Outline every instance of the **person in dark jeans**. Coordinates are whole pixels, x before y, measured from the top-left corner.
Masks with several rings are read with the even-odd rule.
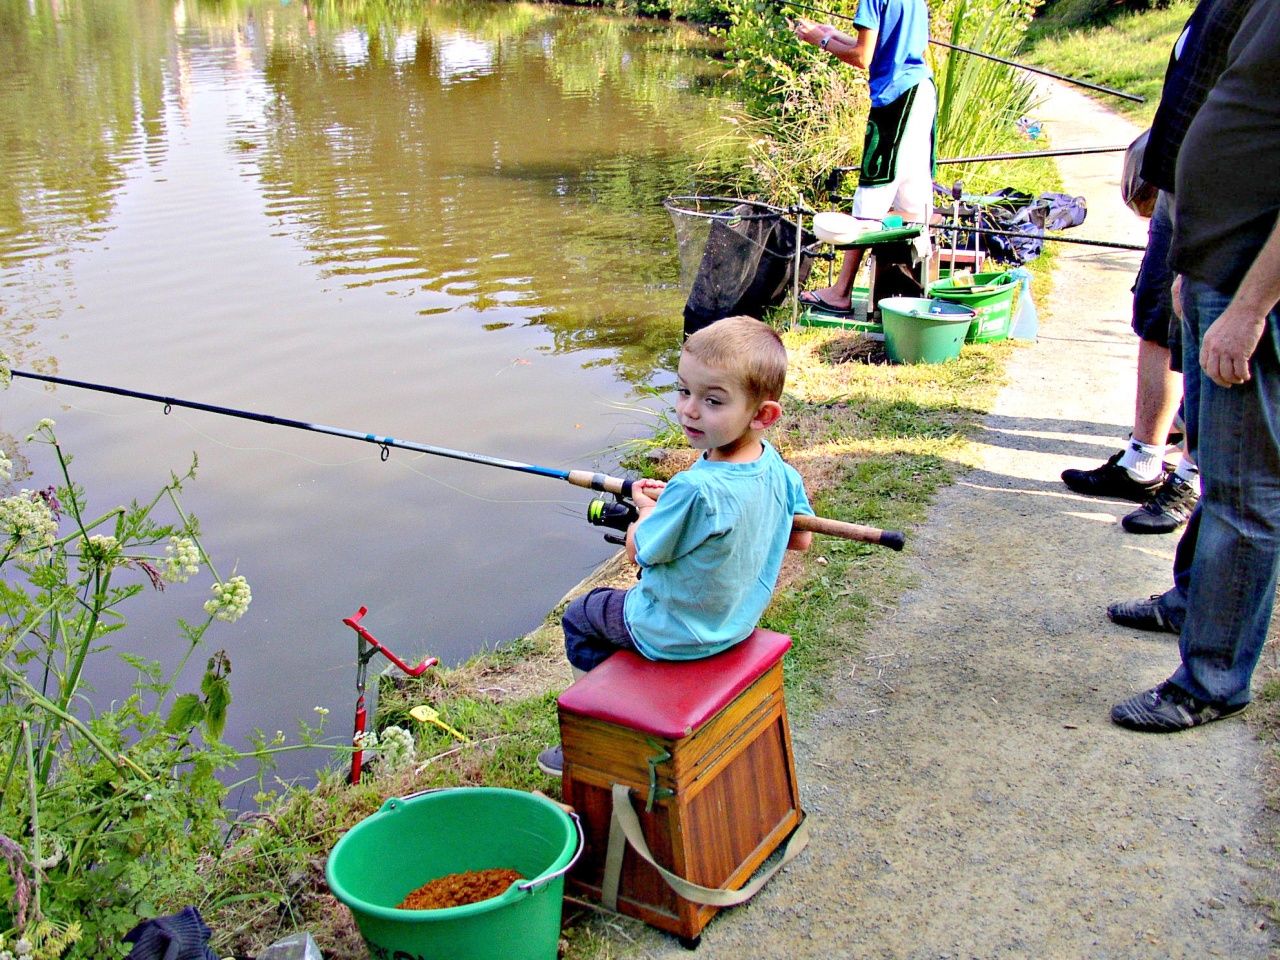
[[[1190,124],[1224,67],[1229,47],[1254,0],[1203,0],[1194,11],[1172,52],[1161,99],[1153,123],[1141,170],[1142,178],[1161,188],[1161,200],[1173,187],[1177,153]],[[1199,523],[1196,500],[1189,498],[1177,502],[1177,489],[1168,489],[1169,504],[1160,504],[1160,494],[1125,520],[1147,511],[1160,506],[1179,515],[1187,524],[1175,554],[1174,586],[1165,593],[1111,604],[1106,613],[1118,625],[1153,631],[1179,633],[1185,615],[1187,590]],[[1174,275],[1167,261],[1173,226],[1157,231],[1158,201],[1138,286],[1143,288],[1143,275],[1152,259],[1152,247],[1158,244],[1164,247],[1157,266],[1165,284],[1171,283]],[[1181,316],[1173,311],[1172,298],[1167,286],[1156,290],[1168,307],[1170,318],[1168,342],[1171,365],[1180,373],[1183,369]],[[1104,467],[1092,473],[1116,475]],[[1135,315],[1139,309],[1139,294],[1135,290]],[[1172,211],[1169,205],[1165,207],[1165,217]],[[1150,301],[1150,291],[1141,295]],[[1199,360],[1191,359],[1194,369]]]
[[[1280,177],[1274,176],[1280,149],[1280,59],[1275,56],[1280,27],[1280,0],[1254,0],[1229,48],[1226,65],[1189,128],[1177,161],[1172,265],[1180,280],[1174,291],[1184,315],[1184,401],[1188,443],[1204,478],[1179,645],[1180,664],[1167,681],[1111,707],[1111,719],[1119,725],[1144,732],[1176,732],[1239,713],[1250,703],[1252,676],[1268,633],[1280,574],[1280,308]]]

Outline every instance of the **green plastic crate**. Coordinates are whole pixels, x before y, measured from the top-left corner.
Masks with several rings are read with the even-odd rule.
[[[969,292],[967,287],[955,287],[950,279],[939,280],[929,286],[929,296],[960,304],[974,310],[976,316],[966,337],[966,342],[988,342],[1008,339],[1013,313],[1013,300],[1019,285],[1009,272],[976,273],[973,277],[973,286],[992,288],[978,292]]]

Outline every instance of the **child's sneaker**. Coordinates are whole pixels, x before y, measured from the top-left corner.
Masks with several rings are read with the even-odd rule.
[[[540,752],[537,758],[537,765],[547,775],[553,777],[562,777],[564,760],[562,746],[557,744]]]

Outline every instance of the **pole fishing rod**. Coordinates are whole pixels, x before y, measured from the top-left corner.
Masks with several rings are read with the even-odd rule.
[[[1147,246],[1125,243],[1076,238],[1047,233],[1036,235],[1014,231],[993,229],[957,224],[952,221],[945,221],[940,223],[928,225],[928,229],[935,231],[974,233],[984,235],[1007,236],[1075,244],[1136,251],[1144,251]]]
[[[1128,149],[1127,145],[1117,146],[1066,148],[1040,151],[982,155],[942,159],[938,159],[934,162],[939,165],[1014,160],[1122,152]],[[861,169],[857,167],[842,168],[846,172]]]
[[[172,407],[181,407],[215,414],[372,443],[381,448],[381,458],[386,461],[391,447],[566,481],[572,485],[611,494],[621,499],[630,499],[633,481],[584,470],[563,470],[408,441],[226,407],[185,400],[105,385],[12,369],[11,376],[164,404],[166,415]],[[793,521],[793,530],[816,533],[885,546],[900,551],[905,544],[904,533],[819,517],[796,514]]]
[[[1138,103],[1144,103],[1146,98],[1104,86],[1070,77],[1041,68],[1028,65],[970,48],[952,44],[930,37],[930,43],[947,49],[990,60],[1029,72],[1039,74]],[[790,0],[782,0],[787,6],[853,22],[856,18]]]

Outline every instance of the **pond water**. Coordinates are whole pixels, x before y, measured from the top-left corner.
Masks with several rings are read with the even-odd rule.
[[[716,128],[720,71],[696,32],[578,9],[526,4],[327,4],[150,0],[0,0],[0,346],[21,369],[563,469],[615,470],[618,444],[652,431],[644,387],[667,384],[682,328],[675,241],[661,198],[693,190],[691,139]],[[198,454],[199,473],[182,497],[221,576],[246,575],[254,600],[244,619],[209,631],[209,652],[224,646],[233,662],[229,742],[239,745],[253,728],[290,733],[318,704],[331,709],[331,730],[345,740],[354,703],[356,636],[341,620],[367,605],[367,628],[410,663],[432,654],[450,665],[529,630],[613,549],[583,517],[592,493],[549,479],[406,452],[355,441],[20,379],[0,399],[0,443],[9,451],[48,416],[96,513],[152,494]],[[118,650],[173,663],[182,649],[175,618],[198,619],[212,579],[207,574],[125,606],[129,628],[111,638]],[[55,482],[48,448],[20,446],[34,473],[14,487]],[[126,690],[131,675],[121,665],[95,678],[101,697]],[[286,776],[314,769],[317,756],[286,755]]]

